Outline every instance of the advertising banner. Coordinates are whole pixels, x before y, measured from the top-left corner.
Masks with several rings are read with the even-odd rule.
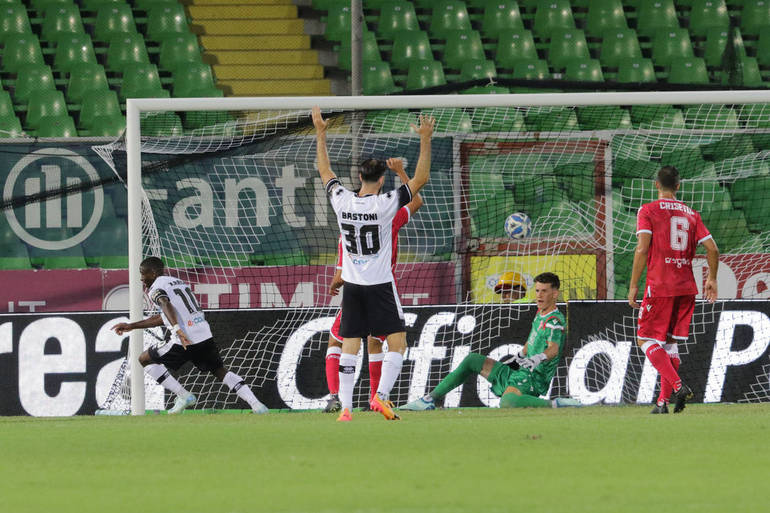
[[[116,336],[109,328],[126,317],[115,313],[60,314],[56,315],[0,315],[0,415],[90,415],[104,402],[127,347],[127,337]],[[271,408],[321,408],[327,392],[323,364],[328,333],[335,312],[333,308],[208,311],[226,364],[241,373],[257,394]],[[657,395],[657,375],[634,342],[633,310],[622,302],[573,301],[559,307],[568,314],[568,333],[564,359],[551,388],[549,396],[571,395],[588,404],[650,403]],[[714,402],[770,401],[770,306],[764,301],[732,301],[710,306],[698,303],[690,340],[680,346],[682,378],[694,389],[696,401]],[[535,310],[533,305],[418,306],[405,308],[410,347],[393,398],[398,405],[427,392],[470,352],[480,352],[497,359],[517,349],[527,336]],[[445,406],[497,406],[497,401],[481,377],[452,392],[445,400]],[[215,397],[223,396],[223,388],[211,380],[185,380],[188,369],[181,369],[182,383],[189,383],[207,407],[216,407]],[[363,396],[368,388],[366,365],[360,365],[356,392]]]

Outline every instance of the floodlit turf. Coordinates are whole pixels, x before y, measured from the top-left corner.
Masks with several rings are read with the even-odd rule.
[[[375,413],[356,413],[352,423],[338,424],[335,416],[312,412],[261,416],[225,414],[129,417],[85,417],[58,419],[0,418],[0,511],[17,513],[122,512],[142,513],[283,512],[626,512],[752,512],[768,510],[765,488],[770,469],[770,404],[758,405],[691,405],[682,415],[652,416],[648,407],[599,407],[553,410],[456,409],[421,413],[403,412],[401,422],[387,422]]]

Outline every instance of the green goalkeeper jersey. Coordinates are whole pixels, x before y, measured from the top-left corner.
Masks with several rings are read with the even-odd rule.
[[[532,371],[532,378],[536,389],[547,391],[550,383],[555,373],[563,352],[564,346],[566,323],[565,317],[557,308],[543,315],[539,312],[534,318],[529,336],[525,345],[527,357],[545,352],[549,341],[557,344],[559,348],[558,354],[554,359],[544,361]]]

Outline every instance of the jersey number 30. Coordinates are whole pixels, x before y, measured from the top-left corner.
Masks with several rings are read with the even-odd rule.
[[[351,254],[366,255],[370,255],[378,253],[380,249],[379,230],[379,225],[362,225],[356,237],[356,226],[349,224],[341,224],[345,239],[347,252]],[[360,242],[360,250],[359,247],[359,240]]]
[[[682,251],[686,250],[688,242],[689,221],[687,218],[679,216],[674,216],[670,218],[670,245],[672,250],[678,251]]]

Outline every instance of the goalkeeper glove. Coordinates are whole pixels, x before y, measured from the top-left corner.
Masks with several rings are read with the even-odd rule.
[[[521,354],[521,352],[514,355],[508,355],[501,359],[500,362],[501,363],[508,366],[514,370],[519,370],[523,361],[527,358]]]
[[[528,370],[533,371],[539,364],[548,359],[544,353],[540,353],[530,357],[524,358],[520,363],[520,367]]]

